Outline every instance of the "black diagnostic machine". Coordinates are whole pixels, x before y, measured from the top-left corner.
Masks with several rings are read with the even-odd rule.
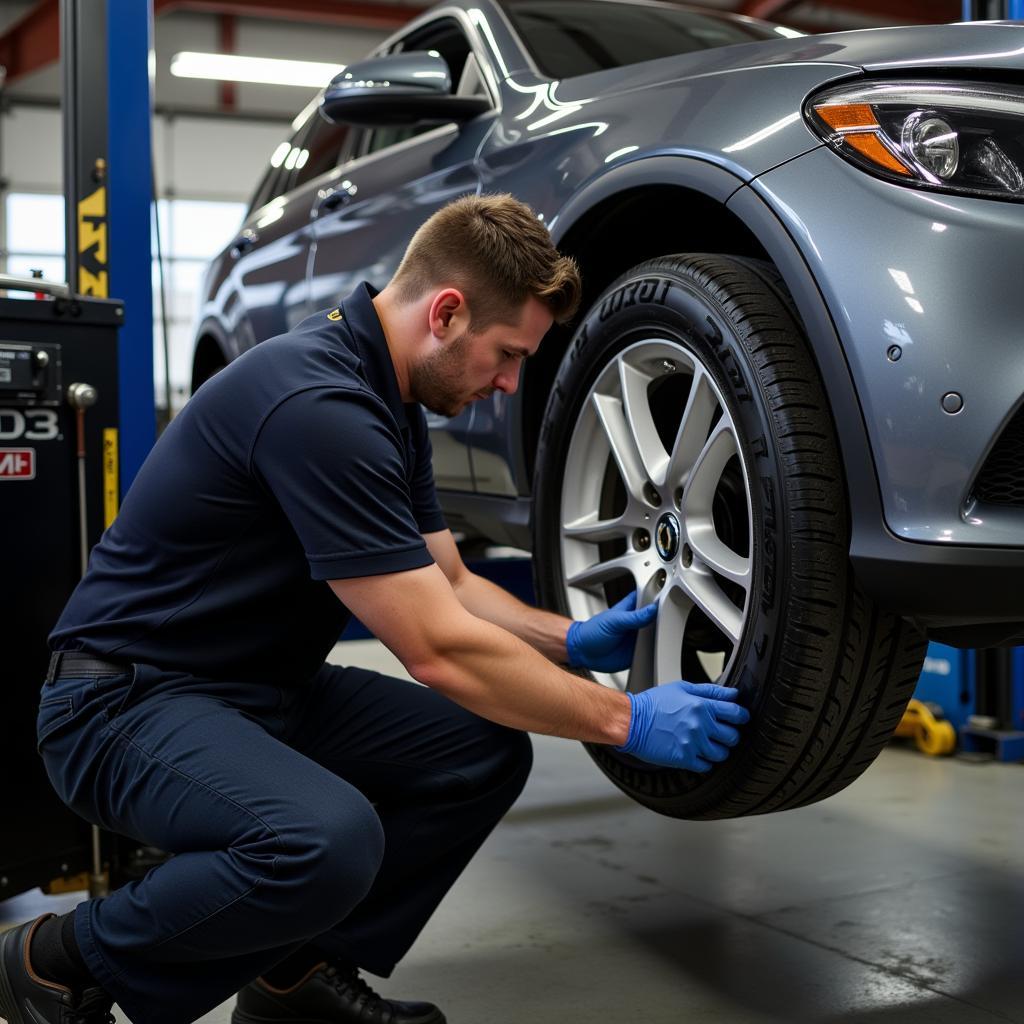
[[[82,573],[86,556],[118,509],[118,372],[117,333],[124,314],[119,301],[57,296],[0,299],[0,520],[2,527],[3,584],[0,593],[0,632],[3,648],[0,700],[0,800],[5,812],[0,838],[0,899],[53,880],[88,873],[91,861],[90,826],[64,807],[53,792],[34,744],[36,715],[49,656],[46,638]]]

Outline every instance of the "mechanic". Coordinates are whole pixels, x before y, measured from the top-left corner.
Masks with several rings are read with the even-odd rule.
[[[571,319],[579,302],[579,274],[529,208],[507,195],[459,199],[432,216],[415,235],[392,281],[380,293],[363,283],[339,305],[248,351],[201,387],[153,448],[50,637],[54,652],[39,708],[39,744],[48,774],[62,800],[90,822],[175,854],[142,877],[61,917],[46,915],[0,937],[0,1015],[11,1024],[92,1024],[109,1020],[113,1000],[135,1024],[187,1024],[238,991],[233,1024],[288,1022],[443,1024],[436,1006],[383,999],[358,972],[389,975],[473,854],[520,793],[532,762],[526,730],[617,747],[649,762],[703,772],[726,757],[748,715],[732,688],[674,682],[628,696],[558,666],[614,671],[630,666],[637,631],[653,622],[657,605],[635,608],[635,595],[586,622],[528,607],[465,568],[435,497],[424,407],[449,417],[494,392],[514,393],[522,365],[553,324]],[[351,614],[358,616],[422,685],[324,662]]]

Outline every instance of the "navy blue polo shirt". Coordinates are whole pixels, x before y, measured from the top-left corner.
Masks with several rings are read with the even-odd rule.
[[[324,581],[410,570],[433,563],[421,534],[446,528],[434,491],[429,436],[421,407],[403,403],[370,286],[363,283],[335,310],[318,312],[291,331],[253,347],[202,386],[158,440],[128,492],[118,516],[92,552],[87,570],[51,635],[51,647],[222,678],[295,683],[309,677],[321,664],[351,615]]]

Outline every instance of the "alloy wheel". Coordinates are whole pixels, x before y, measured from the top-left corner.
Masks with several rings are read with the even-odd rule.
[[[657,625],[640,633],[630,670],[598,677],[603,683],[634,691],[679,678],[704,681],[727,677],[743,634],[752,586],[752,508],[744,448],[734,419],[711,372],[701,359],[677,340],[650,338],[630,344],[610,360],[595,380],[575,420],[566,461],[561,502],[561,549],[570,614],[579,620],[595,614],[636,588],[639,605],[659,602]]]

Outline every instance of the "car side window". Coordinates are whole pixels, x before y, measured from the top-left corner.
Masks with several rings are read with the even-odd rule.
[[[453,18],[443,18],[401,39],[390,52],[432,51],[441,56],[448,64],[454,91],[460,95],[488,95],[476,59],[460,24]],[[436,128],[437,124],[428,124],[389,126],[366,130],[355,151],[361,156],[368,155]]]
[[[290,138],[280,143],[272,154],[269,167],[259,185],[249,208],[251,212],[280,196],[329,170],[338,164],[350,129],[349,125],[329,122],[319,115],[315,102],[308,107],[299,127]]]
[[[281,165],[276,165],[272,162],[268,167],[257,189],[249,206],[249,213],[258,209],[282,193],[277,187],[282,174]]]
[[[337,166],[350,128],[347,124],[329,122],[315,111],[310,119],[308,132],[301,142],[295,166],[296,171],[294,180],[289,187],[295,188]]]
[[[250,213],[260,208],[289,190],[301,149],[299,143],[308,130],[309,120],[307,116],[291,137],[281,142],[272,153],[269,166],[257,189],[249,208]]]

